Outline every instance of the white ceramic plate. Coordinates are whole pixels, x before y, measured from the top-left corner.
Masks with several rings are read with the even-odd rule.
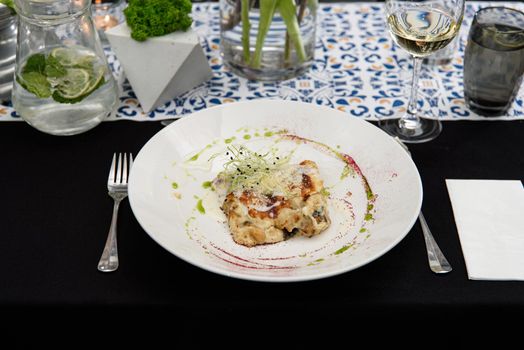
[[[259,100],[249,102],[228,104],[196,112],[164,128],[147,143],[136,157],[129,181],[129,198],[133,212],[144,230],[160,245],[178,257],[194,265],[222,275],[250,280],[282,282],[318,279],[350,271],[372,261],[387,252],[406,236],[416,219],[422,202],[422,187],[418,172],[410,157],[391,137],[370,123],[356,119],[336,110],[311,104],[274,100]],[[215,192],[206,187],[205,183],[212,180],[221,171],[226,160],[225,151],[232,145],[243,145],[255,151],[261,151],[274,147],[279,154],[285,155],[294,150],[292,164],[308,159],[316,162],[329,193],[328,204],[332,225],[319,235],[311,238],[295,237],[279,243],[248,248],[235,243],[232,238]]]

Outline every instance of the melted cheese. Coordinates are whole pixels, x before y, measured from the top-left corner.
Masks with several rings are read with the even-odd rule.
[[[274,171],[251,188],[227,193],[223,202],[222,209],[226,215],[233,238],[237,243],[248,246],[279,242],[294,235],[312,236],[321,233],[331,224],[328,214],[326,197],[322,195],[323,185],[316,163],[306,160],[297,165],[289,165]],[[214,182],[223,186],[228,185],[218,180]]]

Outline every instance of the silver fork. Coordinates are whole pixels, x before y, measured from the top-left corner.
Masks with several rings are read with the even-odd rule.
[[[108,193],[114,200],[113,214],[111,224],[108,235],[102,255],[98,264],[98,270],[104,272],[110,272],[114,271],[118,268],[119,264],[117,244],[117,219],[120,202],[127,197],[127,193],[128,175],[131,169],[133,162],[132,154],[129,154],[129,160],[126,154],[119,153],[117,159],[117,154],[114,153],[107,183]]]
[[[423,214],[421,209],[418,217],[423,231],[429,264],[431,270],[436,273],[447,273],[453,270],[451,266],[440,249],[433,236]],[[411,153],[407,147],[398,137],[394,137],[394,138],[411,157]]]

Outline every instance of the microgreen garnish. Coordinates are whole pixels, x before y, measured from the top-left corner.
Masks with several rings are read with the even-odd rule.
[[[271,193],[280,192],[285,193],[289,190],[284,188],[278,188],[281,186],[272,175],[276,171],[288,163],[293,152],[284,157],[276,155],[277,150],[273,148],[264,153],[257,153],[243,146],[231,145],[227,147],[226,155],[228,160],[224,165],[224,170],[219,176],[223,178],[229,185],[228,191],[231,192],[239,190],[242,191],[246,189],[256,189],[261,191],[261,193]]]

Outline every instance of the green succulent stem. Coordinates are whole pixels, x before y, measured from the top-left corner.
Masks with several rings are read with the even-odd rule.
[[[289,34],[289,39],[293,42],[297,56],[300,62],[306,61],[306,55],[301,35],[298,21],[297,16],[297,8],[293,0],[278,0],[278,9],[286,25],[287,31],[288,36]]]
[[[250,36],[249,38],[250,33],[251,25],[249,20],[250,0],[241,0],[241,10],[242,32],[242,42],[243,48],[244,62],[249,63],[250,59]]]
[[[252,68],[260,68],[262,55],[262,51],[265,39],[270,27],[277,4],[280,0],[260,0],[259,17],[259,25],[255,47],[255,51],[252,60]]]

